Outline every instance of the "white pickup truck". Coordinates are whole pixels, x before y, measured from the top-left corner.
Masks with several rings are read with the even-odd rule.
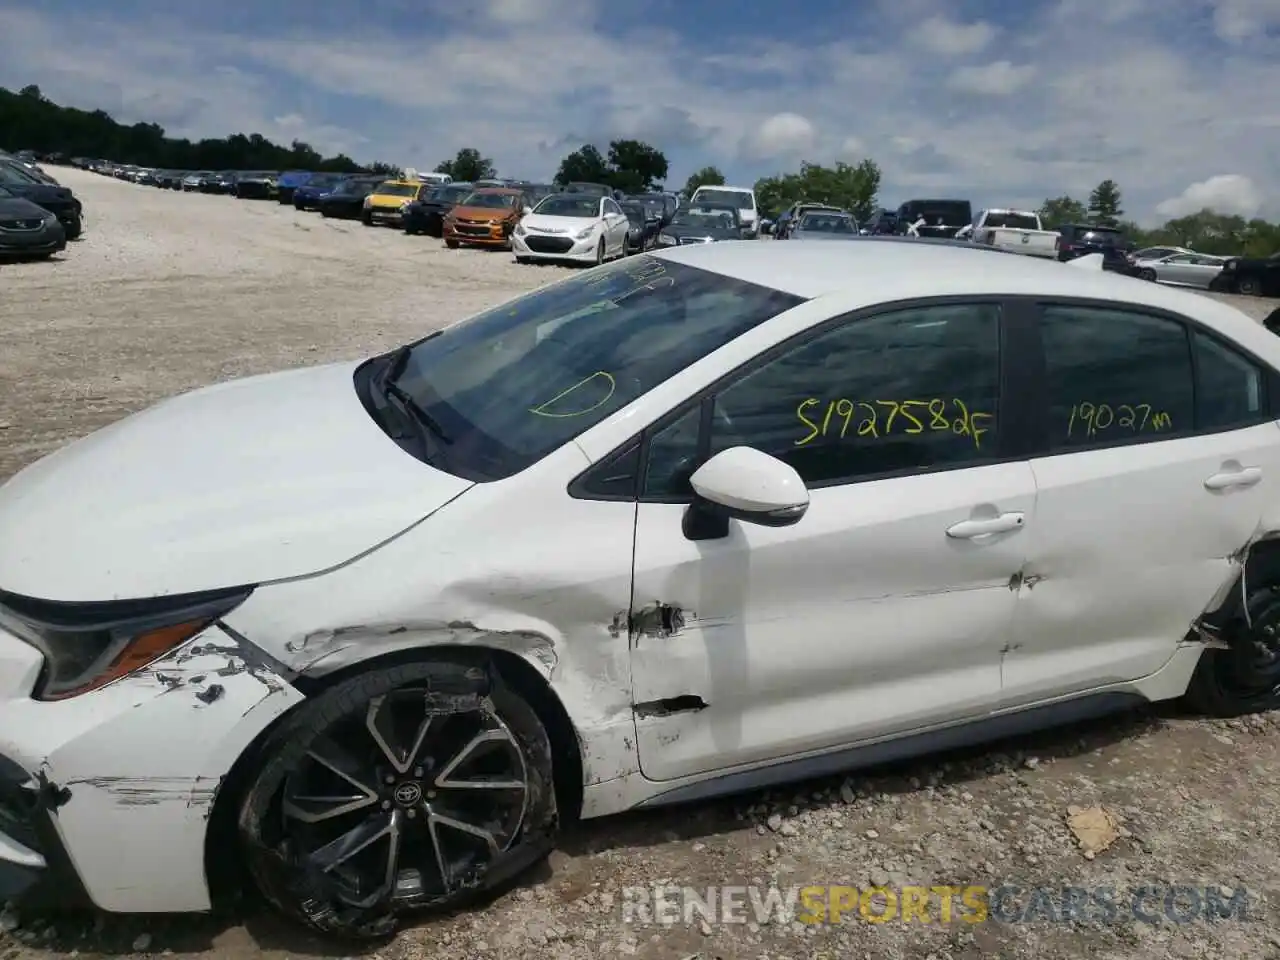
[[[1044,230],[1038,213],[1006,209],[988,209],[980,211],[969,228],[958,235],[959,240],[966,237],[972,242],[998,247],[1016,253],[1045,258],[1057,258],[1058,232],[1050,230]]]

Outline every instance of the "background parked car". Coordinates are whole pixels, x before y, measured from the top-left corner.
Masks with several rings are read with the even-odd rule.
[[[415,178],[414,180],[394,179],[385,180],[377,185],[371,194],[365,198],[361,215],[361,219],[365,226],[384,224],[398,227],[402,225],[404,209],[408,204],[423,198],[431,193],[434,187]]]
[[[662,246],[684,245],[743,239],[744,226],[739,210],[736,205],[718,204],[702,204],[695,206],[691,204],[678,210],[670,224],[663,228],[658,236],[658,244]]]
[[[415,234],[421,233],[436,237],[442,237],[444,219],[457,203],[469,196],[476,189],[473,183],[462,181],[436,187],[431,193],[406,207],[404,213],[403,224],[407,233]]]
[[[448,248],[455,249],[464,244],[511,249],[511,237],[525,210],[523,193],[517,188],[505,187],[501,188],[483,188],[474,191],[457,204],[444,219],[442,227],[443,238]]]
[[[355,219],[361,216],[364,201],[385,178],[381,177],[349,177],[318,201],[317,207],[324,217],[332,218]]]
[[[67,243],[66,232],[56,216],[42,207],[0,186],[0,258],[27,257],[46,258],[64,249]]]
[[[1068,224],[1059,227],[1059,234],[1057,259],[1061,262],[1067,262],[1080,257],[1097,253],[1103,255],[1103,269],[1129,275],[1137,275],[1138,270],[1130,256],[1131,244],[1119,228],[1090,224]]]
[[[1221,273],[1210,287],[1211,290],[1254,296],[1280,296],[1280,252],[1276,252],[1266,258],[1234,258],[1227,260]]]
[[[620,207],[628,219],[629,225],[626,242],[628,253],[635,253],[644,251],[656,244],[656,237],[661,224],[661,218],[643,203],[635,200],[629,200],[619,203]]]
[[[279,174],[275,172],[263,171],[257,171],[244,174],[237,179],[234,192],[237,199],[247,199],[266,200],[275,199],[278,191],[277,185]]]
[[[308,171],[293,170],[281,173],[276,184],[276,198],[279,203],[284,204],[292,203],[295,190],[309,182],[315,174]]]
[[[346,180],[351,175],[334,173],[319,173],[311,175],[305,183],[294,188],[291,199],[296,210],[317,210],[321,199],[326,196],[339,184]]]
[[[858,224],[850,213],[841,211],[820,211],[806,213],[794,227],[791,233],[793,239],[839,240],[856,238],[860,236]]]
[[[1208,289],[1224,268],[1225,258],[1195,253],[1176,253],[1169,255],[1156,257],[1133,255],[1134,274],[1142,279],[1174,285]]]
[[[68,240],[77,239],[82,233],[82,205],[70,189],[43,181],[22,165],[0,158],[0,186],[6,187],[13,195],[27,200],[52,213],[62,225]]]

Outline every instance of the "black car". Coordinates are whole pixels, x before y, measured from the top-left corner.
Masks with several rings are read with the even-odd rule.
[[[402,222],[405,232],[411,234],[425,234],[435,237],[441,237],[443,221],[449,211],[474,190],[474,185],[469,182],[454,182],[436,188],[427,197],[407,205],[402,216]]]
[[[700,204],[696,206],[683,207],[678,210],[670,223],[659,231],[657,241],[659,246],[683,245],[743,239],[743,225],[737,208],[727,205]]]
[[[364,199],[371,194],[380,183],[385,182],[385,177],[351,177],[341,183],[330,193],[318,200],[318,209],[325,218],[358,219],[362,212]]]
[[[235,195],[237,184],[241,174],[235,171],[221,171],[201,178],[198,185],[198,191],[205,193]]]
[[[961,228],[972,225],[973,215],[970,201],[955,199],[913,199],[901,204],[897,211],[897,217],[901,229],[909,230],[914,227],[915,235],[925,238],[947,239],[954,238]]]
[[[29,201],[54,214],[64,228],[66,239],[71,240],[77,239],[82,233],[82,206],[70,189],[42,181],[20,164],[0,158],[0,184],[15,196]]]
[[[561,189],[561,193],[586,194],[604,197],[614,197],[615,193],[614,189],[605,184],[590,182],[574,182],[567,183]]]
[[[1060,227],[1057,243],[1057,260],[1064,262],[1095,253],[1103,255],[1103,269],[1134,276],[1138,272],[1129,256],[1132,245],[1119,228],[1107,226],[1084,224],[1068,224]]]
[[[625,247],[627,253],[637,253],[649,249],[655,242],[661,223],[660,217],[648,209],[645,204],[632,200],[619,203],[622,212],[628,217],[629,224]]]
[[[863,226],[869,236],[887,236],[898,235],[903,231],[896,212],[882,208],[872,213]]]
[[[272,200],[277,198],[277,185],[279,174],[275,172],[257,171],[243,174],[237,179],[234,190],[235,196],[239,199]]]
[[[5,187],[0,186],[0,258],[23,257],[48,257],[66,248],[67,241],[64,227],[48,210],[16,195]]]
[[[1245,295],[1274,297],[1280,295],[1280,250],[1266,258],[1233,258],[1226,262],[1221,273],[1211,281],[1209,289],[1216,292],[1237,293]]]
[[[660,217],[662,226],[669,224],[679,208],[679,201],[674,195],[663,193],[645,193],[632,195],[626,199],[641,202],[650,208],[659,207],[662,212]]]

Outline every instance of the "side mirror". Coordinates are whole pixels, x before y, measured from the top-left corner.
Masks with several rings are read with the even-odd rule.
[[[809,506],[809,494],[802,479],[793,467],[770,455],[753,448],[740,446],[727,449],[712,457],[692,474],[689,481],[698,500],[694,507],[717,518],[736,519],[765,526],[780,527],[792,525],[802,518]]]

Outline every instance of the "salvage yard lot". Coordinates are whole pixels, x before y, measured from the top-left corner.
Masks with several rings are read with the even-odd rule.
[[[828,780],[678,811],[595,821],[574,829],[546,868],[472,912],[405,930],[375,952],[382,957],[678,958],[711,957],[1037,958],[1280,957],[1280,883],[1270,890],[1280,833],[1280,717],[1213,723],[1162,709],[844,781]],[[52,171],[86,203],[86,237],[54,262],[0,266],[0,480],[62,444],[168,395],[227,378],[377,353],[564,274],[560,268],[517,266],[506,253],[445,250],[439,241],[302,213],[274,204],[154,190],[73,170]],[[851,915],[837,927],[788,924],[656,927],[622,923],[621,888],[662,882],[703,888],[713,884],[990,886],[1134,888],[1149,884],[1248,889],[1253,896],[1245,919],[1152,924],[1123,915],[1104,923],[989,923],[868,922]],[[356,947],[319,944],[248,907],[224,917],[118,918],[22,916],[13,935],[0,934],[0,960],[141,953],[228,960],[355,955]],[[1104,806],[1120,819],[1121,837],[1108,849],[1086,860],[1067,824],[1068,807]],[[1277,304],[1229,298],[1260,319]]]

